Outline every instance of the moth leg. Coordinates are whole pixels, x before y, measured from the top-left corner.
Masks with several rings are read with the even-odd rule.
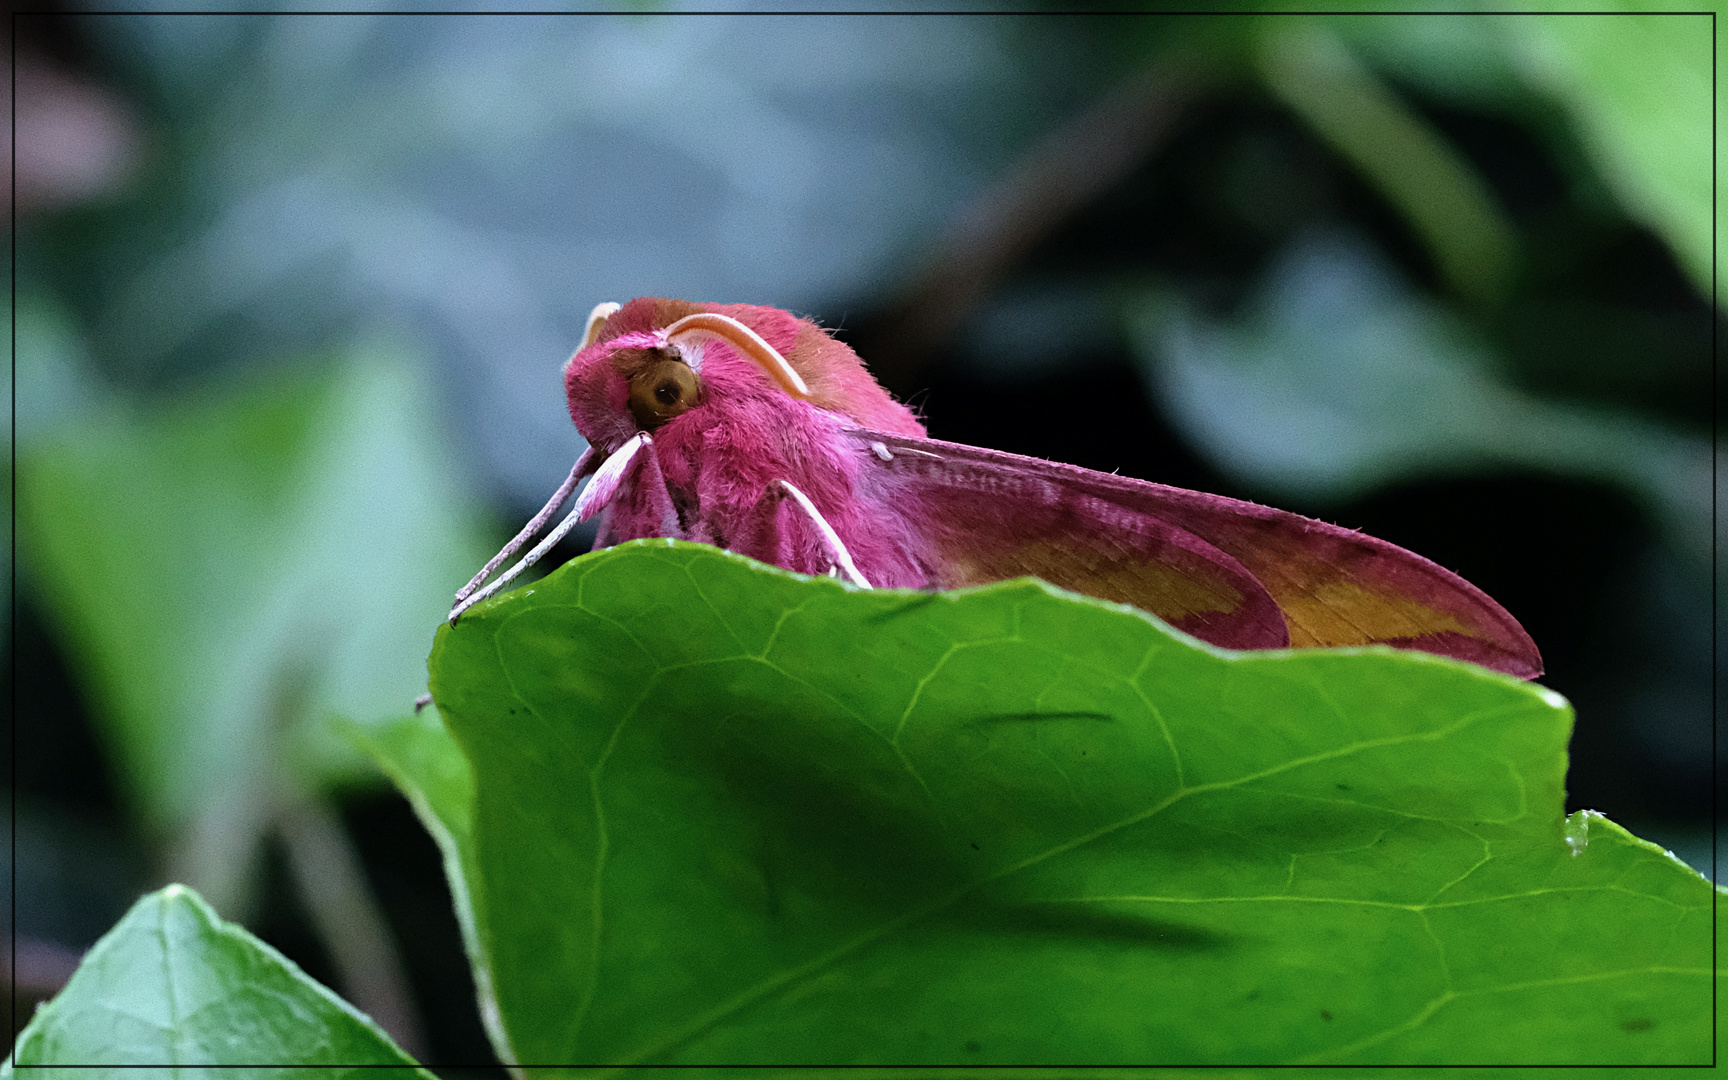
[[[460,600],[451,611],[448,618],[453,625],[465,610],[491,596],[540,559],[578,524],[605,506],[618,491],[627,470],[640,451],[652,443],[647,433],[639,433],[607,458],[599,467],[589,484],[577,499],[573,508],[560,524],[516,564],[484,588]]]
[[[787,480],[776,481],[795,501],[814,525],[833,562],[830,572],[841,571],[853,584],[866,589],[873,588],[858,570],[848,550],[832,527],[805,494]]]
[[[591,444],[579,457],[568,476],[545,505],[502,550],[489,560],[474,578],[455,594],[455,601],[459,603],[471,594],[505,561],[542,530],[558,508],[565,502],[581,478],[596,467],[599,457]]]
[[[679,539],[689,538],[659,463],[657,452],[650,437],[643,433],[643,449],[631,463],[628,481],[619,483],[614,496],[607,499],[594,546],[598,550],[628,540],[656,537]]]

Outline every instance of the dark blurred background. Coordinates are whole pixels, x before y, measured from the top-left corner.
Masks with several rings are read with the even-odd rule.
[[[655,294],[789,307],[837,329],[938,436],[1271,503],[1378,534],[1460,572],[1521,618],[1577,713],[1567,809],[1596,808],[1711,874],[1714,800],[1712,45],[1709,15],[388,16],[94,14],[66,5],[15,19],[15,579],[10,640],[12,859],[19,1023],[144,889],[181,879],[378,1018],[416,1055],[453,1075],[491,1063],[436,850],[409,810],[335,728],[402,714],[424,688],[426,651],[451,594],[554,488],[583,446],[566,418],[558,373],[594,303]]]

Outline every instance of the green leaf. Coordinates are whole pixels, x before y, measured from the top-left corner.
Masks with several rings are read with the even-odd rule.
[[[240,926],[223,922],[199,896],[182,885],[171,885],[138,901],[127,915],[92,948],[62,992],[43,1006],[22,1032],[3,1075],[35,1076],[42,1067],[77,1066],[80,1077],[132,1077],[139,1066],[154,1066],[179,1076],[219,1075],[188,1066],[244,1066],[247,1075],[315,1080],[321,1078],[384,1076],[432,1080],[371,1021]]]
[[[1439,271],[1456,290],[1473,299],[1498,299],[1506,293],[1516,259],[1516,232],[1494,194],[1469,161],[1355,57],[1348,47],[1319,23],[1277,17],[1266,24],[1257,52],[1259,68],[1269,88],[1363,174],[1410,222],[1432,254]]]
[[[1597,818],[1582,849],[1568,846],[1561,801],[1571,709],[1556,694],[1464,664],[1383,649],[1228,654],[1180,637],[1146,615],[1023,580],[957,593],[860,592],[697,545],[645,540],[589,555],[441,630],[431,660],[434,698],[473,770],[471,892],[510,1046],[526,1066],[644,1063],[928,1064],[1705,1062],[1711,1055],[1711,886],[1673,857]]]
[[[1517,114],[1527,126],[1545,127],[1541,106],[1554,105],[1591,167],[1626,212],[1663,238],[1702,294],[1708,295],[1712,281],[1713,110],[1720,112],[1722,88],[1713,78],[1712,12],[1645,0],[1595,0],[1586,6],[1543,0],[1510,13],[1478,0],[1476,10],[1413,15],[1407,5],[1378,1],[1349,9],[1373,14],[1327,16],[1317,24],[1337,33],[1380,72],[1472,108]],[[1272,88],[1352,160],[1407,215],[1450,280],[1466,285],[1486,271],[1468,265],[1469,246],[1480,246],[1492,262],[1502,257],[1489,233],[1502,227],[1494,207],[1472,207],[1480,180],[1456,172],[1449,149],[1422,145],[1431,137],[1408,129],[1372,86],[1365,93],[1344,94],[1350,75],[1312,45],[1279,55],[1261,58]],[[1286,14],[1267,23],[1275,35],[1303,26]],[[1280,2],[1274,7],[1312,11],[1312,5]]]
[[[430,429],[435,410],[413,365],[393,352],[372,350],[343,362],[152,407],[109,401],[89,406],[80,420],[39,434],[20,456],[19,527],[28,579],[56,617],[95,692],[98,712],[135,803],[158,832],[190,831],[192,862],[179,870],[220,907],[229,906],[266,798],[284,786],[319,787],[364,775],[364,760],[324,722],[334,714],[367,722],[401,713],[422,689],[428,630],[447,609],[450,595],[489,552]]]
[[[1714,57],[1713,19],[1710,11],[1676,12],[1671,5],[1619,0],[1597,15],[1564,14],[1499,20],[1506,48],[1535,82],[1564,106],[1588,153],[1627,210],[1665,239],[1702,293],[1709,295],[1713,273],[1714,170],[1712,166]]]
[[[1218,325],[1157,294],[1144,297],[1130,314],[1132,333],[1156,393],[1184,434],[1229,472],[1285,496],[1321,501],[1347,498],[1395,480],[1508,465],[1607,480],[1645,499],[1682,549],[1704,564],[1711,550],[1709,441],[1630,412],[1544,400],[1521,391],[1499,375],[1494,351],[1444,308],[1424,300],[1363,244],[1347,236],[1310,237],[1283,254],[1240,319]]]
[[[344,725],[345,733],[371,757],[408,798],[417,815],[440,849],[458,923],[473,974],[482,1023],[501,1061],[513,1059],[498,1013],[489,956],[480,928],[486,922],[479,907],[482,897],[472,886],[479,881],[472,834],[473,773],[464,755],[433,709],[429,707],[416,714],[374,726]]]

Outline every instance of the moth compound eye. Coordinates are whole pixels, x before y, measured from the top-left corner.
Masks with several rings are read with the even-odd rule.
[[[701,402],[702,388],[699,376],[681,360],[661,359],[650,362],[630,378],[628,401],[630,410],[640,429],[652,431]]]

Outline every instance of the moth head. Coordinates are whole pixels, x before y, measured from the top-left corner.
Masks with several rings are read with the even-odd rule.
[[[653,327],[653,301],[634,301],[629,305],[599,304],[589,316],[584,344],[565,366],[565,381],[572,417],[587,438],[605,445],[622,442],[638,431],[653,431],[709,400],[708,380],[702,369],[710,347],[718,343],[757,366],[770,382],[795,399],[808,400],[810,388],[783,355],[754,331],[734,317],[702,310],[676,318],[663,327]]]

